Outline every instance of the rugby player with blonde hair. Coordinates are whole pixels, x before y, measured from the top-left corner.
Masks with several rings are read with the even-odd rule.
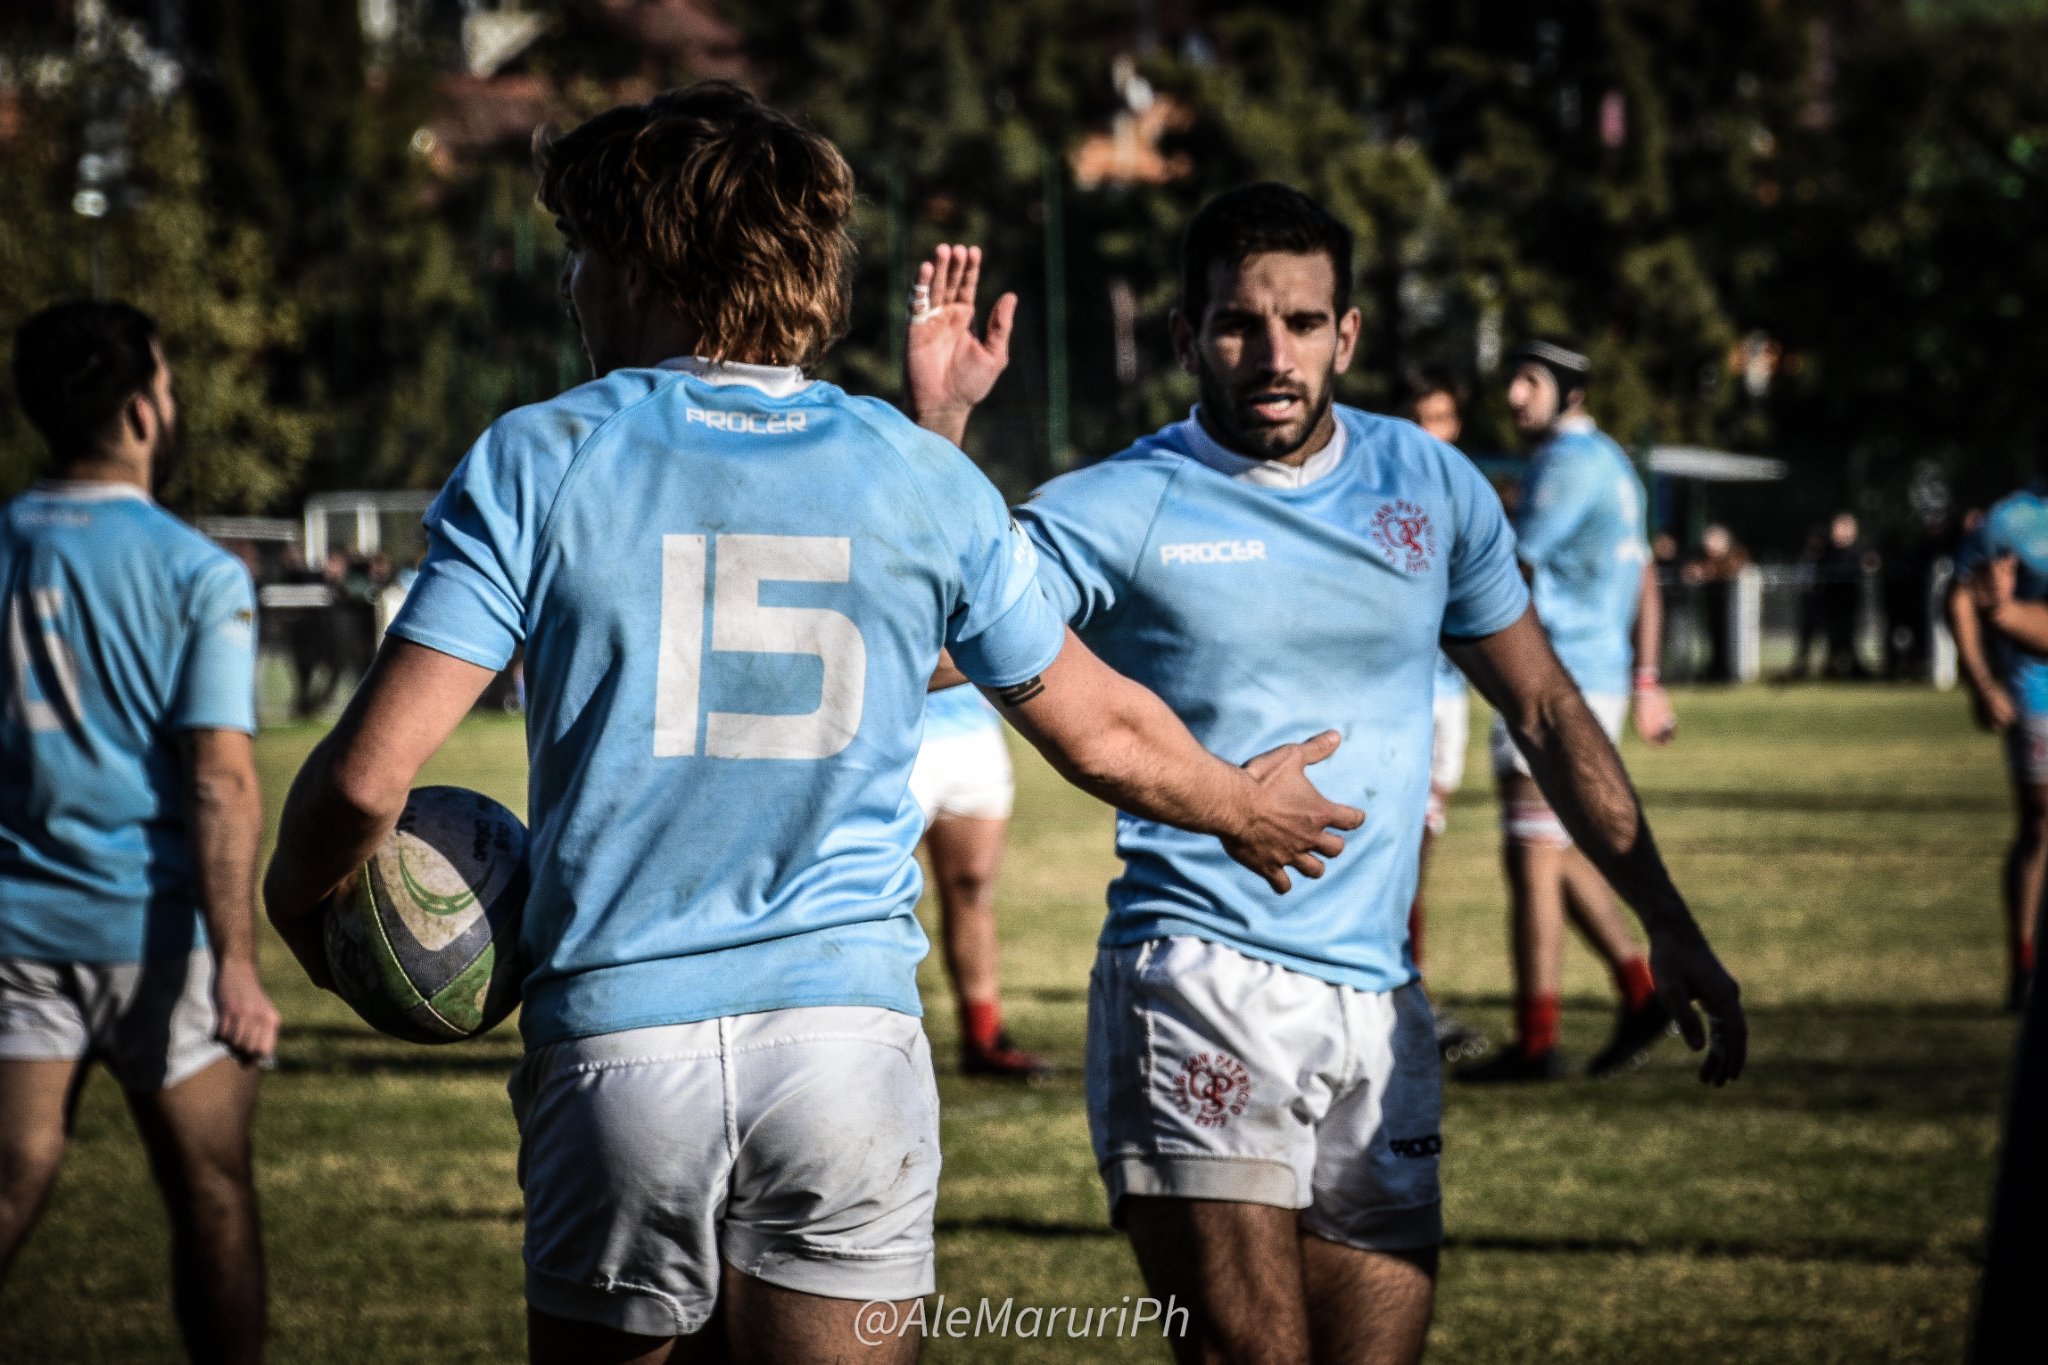
[[[315,982],[327,984],[318,915],[394,825],[415,775],[522,644],[529,678],[531,889],[523,920],[525,1058],[510,1087],[520,1131],[530,1354],[535,1361],[909,1359],[918,1334],[861,1314],[863,1303],[903,1306],[933,1290],[933,1212],[939,1163],[937,1100],[916,991],[919,809],[908,789],[930,680],[943,650],[1073,782],[1125,808],[1213,836],[1267,886],[1318,874],[1362,813],[1323,800],[1302,772],[1337,748],[1328,733],[1232,767],[1206,753],[1155,696],[1111,672],[1067,632],[1037,585],[1032,547],[966,456],[893,410],[804,375],[844,328],[853,177],[837,150],[732,84],[711,81],[606,112],[542,149],[541,194],[568,242],[561,283],[597,378],[491,425],[428,511],[429,556],[361,691],[293,784],[266,888],[271,916]]]

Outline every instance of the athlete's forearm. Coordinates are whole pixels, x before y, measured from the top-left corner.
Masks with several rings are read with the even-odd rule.
[[[1123,811],[1196,832],[1228,837],[1239,832],[1254,800],[1253,781],[1244,770],[1222,761],[1202,747],[1173,712],[1150,691],[1109,669],[1070,637],[1069,646],[1044,676],[1012,688],[983,690],[1067,781]]]
[[[1653,560],[1645,563],[1641,578],[1638,609],[1633,634],[1633,644],[1635,665],[1639,678],[1647,673],[1653,678],[1660,668],[1663,630],[1661,593]]]
[[[493,671],[393,636],[387,640],[333,732],[314,749],[291,786],[280,824],[278,843],[263,886],[269,917],[315,982],[325,984],[324,955],[317,936],[321,906],[348,883],[397,823],[418,771],[448,737],[494,676]]]
[[[1959,581],[1948,593],[1946,606],[1949,624],[1957,650],[1959,668],[1969,686],[1981,697],[1995,689],[1996,683],[1984,652],[1981,626],[1977,609],[1967,586]]]
[[[213,954],[219,963],[242,962],[253,964],[255,957],[256,874],[263,821],[262,801],[249,736],[238,732],[200,731],[187,736],[191,838],[201,913]]]
[[[1615,748],[1577,689],[1568,685],[1550,694],[1531,712],[1509,723],[1510,732],[1528,761],[1532,775],[1576,844],[1649,928],[1690,921],[1690,915],[1659,854],[1639,800]]]
[[[1690,916],[1658,853],[1638,799],[1614,747],[1557,658],[1531,610],[1506,630],[1477,641],[1445,640],[1448,651],[1500,715],[1523,754],[1539,787],[1576,843],[1651,930],[1690,923]]]
[[[2048,653],[2048,603],[2015,600],[2002,603],[1988,614],[1990,625],[2027,650],[2038,653]]]
[[[275,849],[264,883],[264,898],[270,919],[287,938],[296,927],[315,916],[321,905],[357,871],[391,832],[403,810],[408,788],[398,783],[343,782],[336,772],[335,751],[342,736],[337,732],[316,746],[295,778],[286,799]]]

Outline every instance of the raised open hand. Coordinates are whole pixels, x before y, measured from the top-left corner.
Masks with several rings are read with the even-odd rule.
[[[984,336],[975,334],[975,301],[982,259],[980,247],[940,244],[931,259],[919,265],[912,292],[906,351],[906,378],[913,418],[921,425],[959,443],[972,408],[986,398],[1009,362],[1009,345],[1018,298],[1013,292],[1002,295],[990,310]]]

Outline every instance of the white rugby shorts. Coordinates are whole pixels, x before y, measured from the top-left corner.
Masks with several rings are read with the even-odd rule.
[[[214,965],[211,950],[202,947],[185,955],[135,963],[58,963],[18,957],[0,957],[0,1060],[101,1060],[125,1089],[140,1092],[165,1091],[233,1054],[217,1037],[219,1022],[213,991]]]
[[[1246,1202],[1302,1210],[1302,1229],[1331,1242],[1372,1250],[1418,1249],[1440,1244],[1441,1064],[1428,1000],[1417,983],[1379,994],[1333,984],[1195,937],[1174,936],[1100,951],[1091,977],[1086,1087],[1094,1150],[1116,1222],[1126,1195]]]
[[[2007,730],[2004,737],[2009,770],[2015,782],[2031,785],[2048,784],[2048,713],[2022,713]]]
[[[1515,774],[1525,777],[1533,776],[1526,760],[1511,738],[1504,720],[1496,712],[1490,732],[1490,751],[1495,778]],[[1629,708],[1629,698],[1624,694],[1586,694],[1584,699],[1610,741],[1619,744]]]
[[[933,1220],[940,1163],[938,1101],[927,1044],[919,1019],[881,1008],[837,1006],[784,1009],[563,1041],[530,1052],[508,1086],[520,1132],[519,1174],[525,1205],[526,1299],[537,1311],[648,1336],[685,1335],[703,1328],[717,1303],[722,1262],[770,1284],[815,1295],[856,1300],[906,1300],[934,1292]]]
[[[927,826],[940,817],[1006,820],[1011,814],[1014,797],[1013,771],[1001,724],[994,724],[974,731],[928,739],[921,745],[909,782],[910,792],[922,809]]]
[[[1431,791],[1447,795],[1456,792],[1462,784],[1469,738],[1470,695],[1462,692],[1452,696],[1437,696],[1432,705]]]

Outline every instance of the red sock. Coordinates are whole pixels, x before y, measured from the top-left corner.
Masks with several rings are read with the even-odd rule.
[[[1641,1008],[1656,996],[1656,987],[1654,978],[1646,956],[1636,955],[1625,960],[1614,968],[1615,987],[1622,997],[1626,1008],[1633,1011]]]
[[[966,1039],[970,1046],[985,1051],[994,1048],[1001,1031],[1001,1014],[999,1002],[992,1001],[964,1001],[962,1009],[962,1023]]]
[[[1422,897],[1418,895],[1413,902],[1408,919],[1408,931],[1411,943],[1411,955],[1419,973],[1423,969],[1424,947],[1424,922]]]
[[[1516,1003],[1516,1025],[1519,1049],[1526,1056],[1536,1056],[1553,1051],[1558,1043],[1560,1003],[1558,995],[1521,996]]]
[[[2033,938],[2025,938],[2017,941],[2012,954],[2015,974],[2024,975],[2031,975],[2034,969],[2035,959],[2035,946]]]

